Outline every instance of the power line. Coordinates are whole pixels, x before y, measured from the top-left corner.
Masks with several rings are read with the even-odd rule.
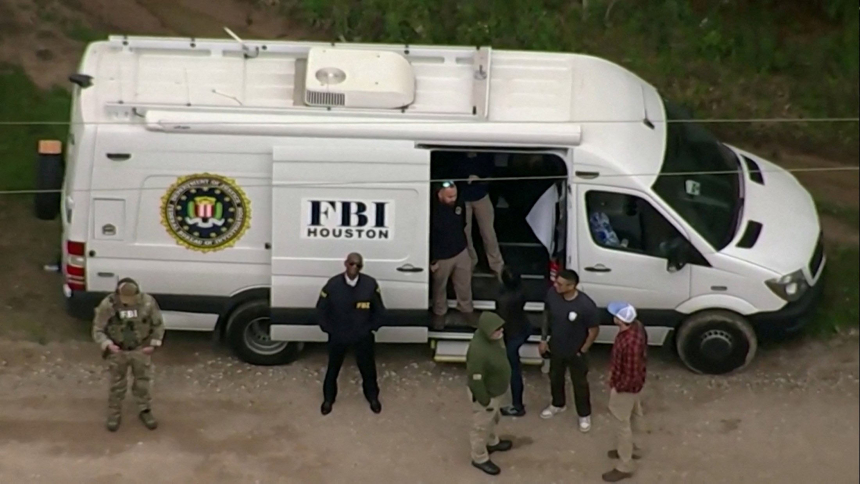
[[[362,121],[333,121],[329,119],[317,122],[309,121],[194,121],[168,120],[171,125],[181,124],[186,125],[283,125],[310,125],[331,124],[335,125],[372,124],[378,125],[427,124],[475,123],[479,121],[441,120],[414,120],[407,118],[394,121],[385,121],[370,118]],[[860,117],[824,117],[822,118],[731,118],[677,119],[651,122],[668,124],[691,123],[712,124],[753,123],[860,123]],[[28,126],[103,125],[127,125],[136,123],[126,121],[84,121],[80,122],[68,121],[0,121],[0,126]],[[570,124],[643,124],[643,118],[634,120],[570,120]],[[554,125],[563,123],[551,121],[488,121],[493,124],[545,124]]]
[[[333,186],[337,187],[388,184],[438,184],[446,181],[455,182],[469,182],[468,178],[441,178],[443,179],[407,180],[332,182],[279,182],[260,184],[241,184],[240,188],[320,187]],[[671,176],[732,175],[740,175],[745,173],[741,170],[726,170],[722,171],[676,172],[641,174],[601,174],[598,178],[643,177]],[[752,173],[778,173],[782,172],[801,173],[835,172],[850,171],[855,172],[860,171],[860,166],[846,166],[844,167],[821,167],[772,170],[753,170]],[[161,187],[141,187],[90,189],[74,189],[69,191],[73,193],[104,192],[139,192],[152,190],[165,191],[169,186]],[[481,182],[522,181],[559,180],[567,180],[569,176],[526,176],[522,177],[500,177],[482,178]],[[60,193],[64,190],[25,190],[0,190],[0,195],[23,195]]]

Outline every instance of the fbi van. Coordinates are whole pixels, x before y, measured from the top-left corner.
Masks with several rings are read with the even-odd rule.
[[[523,275],[529,315],[540,317],[552,273],[562,267],[578,271],[582,289],[603,308],[612,300],[626,300],[638,307],[652,346],[670,345],[693,372],[717,374],[740,370],[754,358],[759,340],[797,331],[815,310],[826,264],[819,220],[813,198],[791,174],[763,158],[718,140],[647,82],[619,65],[587,55],[501,50],[482,47],[395,45],[114,36],[89,45],[75,74],[69,138],[40,143],[36,213],[41,220],[62,219],[62,288],[71,314],[90,319],[94,305],[124,277],[132,277],[160,303],[169,330],[214,331],[244,361],[262,366],[294,361],[305,343],[327,341],[316,322],[314,307],[325,280],[343,270],[344,257],[355,250],[365,257],[365,271],[379,281],[389,316],[376,336],[377,342],[430,344],[438,361],[462,361],[474,327],[460,319],[449,287],[451,312],[441,326],[430,322],[429,210],[436,186],[464,156],[492,155],[495,171],[489,184],[496,229],[505,263]],[[473,298],[477,311],[494,310],[498,280],[480,264],[473,273]],[[526,362],[538,363],[538,329],[521,354]],[[606,313],[597,342],[611,343],[617,331]],[[596,229],[613,231],[613,238],[598,237]]]

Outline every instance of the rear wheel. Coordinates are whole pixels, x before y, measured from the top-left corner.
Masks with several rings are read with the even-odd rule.
[[[677,351],[684,364],[694,372],[705,374],[724,374],[744,369],[754,358],[757,348],[757,337],[751,325],[740,315],[727,311],[714,310],[695,314],[683,323],[677,335],[676,342]]]
[[[271,325],[268,302],[264,300],[257,300],[243,304],[232,312],[227,322],[227,340],[235,353],[241,360],[250,364],[268,366],[290,363],[296,359],[302,347],[299,343],[272,340],[270,334]]]

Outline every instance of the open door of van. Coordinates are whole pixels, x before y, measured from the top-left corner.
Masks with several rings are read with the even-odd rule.
[[[429,295],[429,227],[430,153],[409,140],[319,139],[301,138],[274,148],[273,161],[271,272],[272,339],[292,341],[327,341],[327,336],[318,328],[314,310],[320,291],[328,279],[344,271],[344,261],[349,253],[358,251],[364,258],[364,273],[377,279],[389,314],[386,323],[394,327],[383,328],[377,334],[377,342],[427,342],[427,326],[417,323],[425,318],[409,316],[428,312]]]

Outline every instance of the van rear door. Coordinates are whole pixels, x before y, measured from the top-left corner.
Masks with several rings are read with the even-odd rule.
[[[412,320],[408,315],[429,310],[429,199],[430,153],[409,141],[359,139],[355,140],[302,138],[274,147],[272,207],[272,280],[271,285],[272,337],[294,341],[326,341],[326,336],[316,325],[313,310],[321,289],[329,278],[344,271],[344,261],[349,252],[359,252],[364,258],[364,273],[376,278],[381,288],[384,302],[389,310],[391,324],[406,325]],[[418,338],[426,340],[426,327],[422,327]]]

